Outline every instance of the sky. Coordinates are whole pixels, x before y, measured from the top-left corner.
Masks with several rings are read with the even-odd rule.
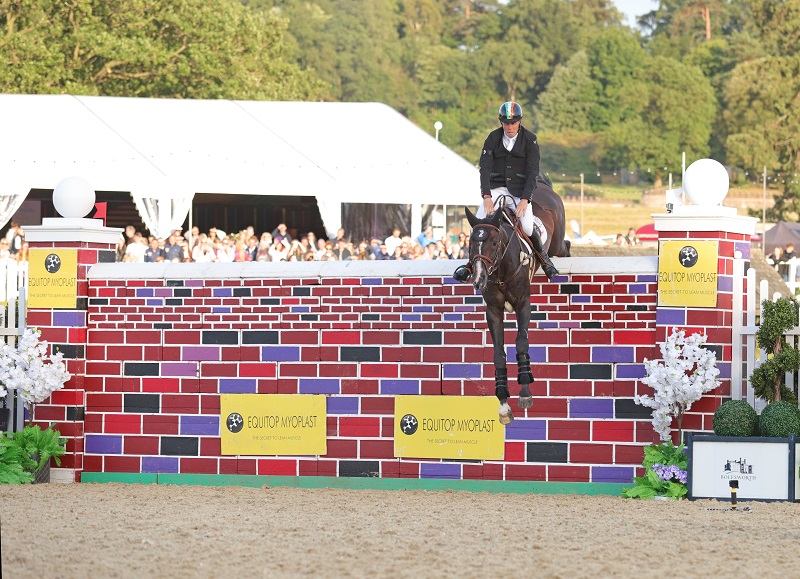
[[[653,10],[658,7],[658,0],[613,0],[613,2],[617,8],[627,16],[627,24],[632,27],[635,26],[636,18]]]

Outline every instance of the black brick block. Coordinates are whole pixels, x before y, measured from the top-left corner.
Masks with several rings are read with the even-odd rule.
[[[362,314],[362,321],[380,321],[380,314],[369,314],[366,313]]]
[[[161,439],[160,455],[198,456],[199,452],[199,439],[196,437],[179,437],[163,436]]]
[[[374,362],[380,362],[380,348],[376,347],[343,346],[341,346],[340,359],[343,362],[361,361]]]
[[[90,298],[89,301],[89,305],[92,306],[104,306],[109,304],[109,299],[107,298]]]
[[[208,330],[202,332],[202,344],[212,344],[233,345],[237,345],[239,342],[239,331],[218,331]]]
[[[125,362],[124,365],[123,376],[160,376],[160,369],[158,363],[148,362]]]
[[[402,333],[403,337],[403,344],[408,345],[442,345],[443,342],[442,331],[411,331],[407,330]]]
[[[84,311],[88,310],[88,298],[84,297],[80,297],[76,299],[76,305],[75,309],[78,310]],[[71,308],[64,308],[67,309],[73,309]]]
[[[339,477],[373,477],[377,478],[379,475],[379,461],[357,461],[341,460],[339,463]]]
[[[530,316],[531,321],[543,321],[547,319],[547,314],[542,312],[537,312],[535,313],[531,313],[531,318]]]
[[[65,359],[81,359],[85,358],[85,345],[61,344],[52,344],[52,353],[61,353]]]
[[[141,394],[125,393],[123,403],[123,412],[130,413],[156,413],[160,412],[160,396],[157,394]]]
[[[580,293],[580,288],[579,284],[560,284],[560,294],[576,294]]]
[[[153,329],[170,329],[174,328],[172,323],[154,323],[153,327],[155,328]]]
[[[116,263],[116,250],[98,250],[98,258],[97,263]]]
[[[568,444],[564,443],[527,442],[526,462],[532,462],[555,463],[568,463]]]
[[[580,327],[583,329],[587,329],[602,328],[602,323],[598,321],[588,321],[586,322],[581,322],[581,323]]]
[[[279,305],[280,303],[280,299],[278,298],[261,298],[259,303],[261,304],[259,305]]]
[[[184,286],[184,280],[167,280],[166,282],[166,286],[169,287],[180,287]]]
[[[705,344],[701,346],[701,347],[707,350],[715,352],[716,360],[719,361],[722,359],[723,349],[721,345],[711,345]]]
[[[166,298],[165,303],[166,306],[179,306],[183,305],[183,300],[180,298]]]
[[[303,321],[318,321],[319,319],[319,315],[317,314],[301,314],[300,319]]]
[[[234,288],[233,291],[233,296],[236,297],[250,297],[252,294],[251,288],[247,287],[245,288]]]
[[[298,297],[311,296],[311,287],[304,287],[292,287],[292,296]]]
[[[648,307],[645,305],[626,305],[626,311],[647,311]]]
[[[192,295],[192,289],[190,288],[179,288],[181,289],[177,289],[173,290],[173,293],[174,297],[191,297]]]
[[[636,404],[633,399],[617,399],[615,402],[615,418],[620,419],[627,419],[648,420],[652,419],[652,410],[651,408]]]
[[[569,371],[570,379],[606,380],[610,380],[612,376],[612,368],[611,364],[573,364],[569,366]]]
[[[66,406],[66,417],[67,421],[83,421],[85,418],[85,411],[84,407],[70,406]]]
[[[279,335],[277,331],[270,331],[244,330],[242,333],[242,344],[279,344]]]
[[[464,298],[464,303],[468,305],[479,305],[484,303],[483,297],[479,296],[469,296]]]

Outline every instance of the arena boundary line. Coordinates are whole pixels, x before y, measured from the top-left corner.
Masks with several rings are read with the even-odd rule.
[[[459,491],[521,494],[544,494],[607,495],[619,496],[624,488],[632,486],[629,484],[609,483],[554,482],[509,481],[499,480],[427,479],[354,477],[307,477],[244,475],[128,473],[113,473],[83,472],[81,483],[169,484],[175,485],[224,486],[316,488],[328,488],[362,490],[414,490],[437,491],[451,490]]]

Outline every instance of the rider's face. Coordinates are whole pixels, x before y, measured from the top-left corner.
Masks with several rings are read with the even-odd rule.
[[[506,136],[510,138],[514,138],[518,134],[520,126],[520,122],[518,121],[513,123],[503,123],[503,128]]]

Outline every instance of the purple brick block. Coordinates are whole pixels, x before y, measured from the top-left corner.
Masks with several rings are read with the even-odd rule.
[[[401,321],[406,322],[410,322],[421,321],[421,315],[419,314],[401,314]]]
[[[647,284],[630,284],[628,287],[629,294],[642,294],[647,293]]]
[[[219,393],[244,393],[253,394],[257,393],[257,385],[255,379],[219,379]]]
[[[423,313],[433,312],[433,307],[431,306],[425,306],[419,305],[417,306],[412,306],[412,312],[416,312]]]
[[[581,322],[572,322],[566,321],[568,322],[559,322],[559,328],[566,328],[573,329],[577,328],[577,329],[581,328]]]
[[[615,362],[618,363],[631,363],[635,361],[634,348],[626,346],[593,346],[591,352],[592,352],[591,361],[595,363]]]
[[[422,463],[420,466],[420,478],[456,479],[461,479],[461,465],[456,463]]]
[[[184,280],[182,284],[186,287],[204,287],[204,280]]]
[[[547,348],[543,346],[529,346],[528,352],[531,363],[545,363],[547,360]],[[506,359],[510,362],[516,362],[516,346],[506,346]]]
[[[542,420],[518,419],[505,427],[506,431],[506,440],[546,440],[546,421]]]
[[[591,301],[591,297],[587,295],[572,295],[571,298],[571,302],[574,303],[588,303]]]
[[[151,298],[146,300],[146,305],[154,307],[162,307],[164,304],[164,300],[160,298]]]
[[[90,434],[85,434],[85,452],[88,454],[122,454],[122,436],[118,436]]]
[[[380,393],[386,395],[409,395],[420,394],[420,380],[380,380]]]
[[[310,306],[292,306],[289,310],[293,313],[306,313],[310,312]]]
[[[329,397],[326,399],[327,403],[327,414],[330,415],[353,414],[359,414],[359,397]]]
[[[686,309],[672,309],[659,307],[656,311],[656,325],[686,325]]]
[[[636,276],[636,280],[637,282],[641,282],[652,283],[657,282],[657,276],[655,275],[638,275]]]
[[[135,291],[136,297],[153,297],[154,295],[154,288],[137,288]]]
[[[454,311],[457,312],[463,312],[472,313],[476,311],[476,306],[470,305],[460,305],[454,307]]]
[[[299,393],[304,394],[341,394],[341,387],[339,379],[318,379],[314,378],[304,379],[299,379]]]
[[[197,363],[193,362],[183,363],[171,363],[165,362],[161,364],[161,376],[180,377],[194,377],[198,376],[198,371]]]
[[[185,361],[221,361],[221,352],[219,347],[207,346],[183,346],[181,359]]]
[[[556,329],[559,327],[557,322],[539,322],[536,326],[540,329]]]
[[[180,435],[197,435],[220,436],[220,421],[219,416],[213,415],[182,415],[180,418]]]
[[[141,469],[142,473],[179,473],[179,458],[175,457],[142,457],[142,465]]]
[[[171,288],[156,288],[154,293],[155,297],[173,297],[173,289]]]
[[[717,362],[716,367],[720,370],[719,378],[724,379],[731,379],[731,362]]]
[[[361,285],[383,285],[383,279],[381,278],[362,278],[361,281]]]
[[[443,317],[444,321],[462,321],[463,319],[463,314],[455,313],[445,313]]]
[[[482,364],[444,364],[443,369],[443,378],[448,379],[470,379],[468,378],[479,379],[482,375]]]
[[[261,361],[300,361],[300,356],[299,347],[295,346],[263,346],[261,350]]]
[[[717,277],[718,282],[717,289],[720,292],[733,292],[733,276],[721,275]]]
[[[615,377],[619,379],[639,379],[646,376],[646,371],[643,364],[632,364],[628,365],[615,365]]]
[[[212,313],[218,314],[231,313],[231,307],[212,307]]]
[[[53,325],[59,327],[81,327],[86,326],[86,311],[53,311]]]
[[[223,287],[221,288],[213,288],[212,293],[212,297],[233,297],[233,288],[229,287]]]
[[[734,242],[734,252],[738,251],[741,252],[741,259],[750,259],[751,255],[751,246],[749,242]]]
[[[613,400],[609,399],[599,399],[578,398],[569,400],[570,418],[613,418],[614,406]]]
[[[631,483],[634,476],[634,467],[593,466],[591,470],[592,474],[592,482],[623,483]]]

